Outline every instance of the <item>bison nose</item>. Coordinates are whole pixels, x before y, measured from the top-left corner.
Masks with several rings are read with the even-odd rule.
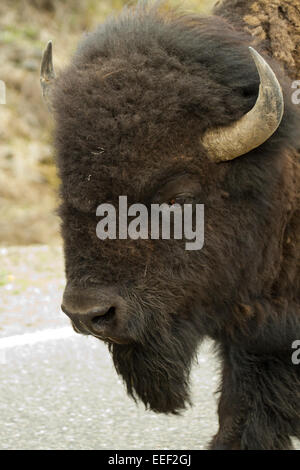
[[[119,337],[122,332],[122,326],[124,319],[125,303],[121,297],[116,294],[113,290],[109,289],[96,290],[94,289],[89,291],[67,286],[63,298],[63,302],[61,307],[63,311],[71,320],[75,331],[85,334],[91,334],[102,339]]]
[[[77,331],[84,334],[92,334],[96,336],[103,336],[105,330],[112,327],[112,324],[114,321],[116,313],[116,307],[112,306],[96,307],[89,311],[82,313],[69,311],[64,304],[61,307],[63,311],[71,320]]]

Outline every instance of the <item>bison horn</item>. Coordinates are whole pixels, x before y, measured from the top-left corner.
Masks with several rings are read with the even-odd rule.
[[[56,76],[54,70],[52,56],[52,41],[49,41],[43,54],[41,66],[40,79],[42,90],[42,94],[45,101],[50,111],[52,107],[50,100],[50,91]]]
[[[208,153],[209,158],[213,161],[218,162],[232,160],[256,148],[264,143],[277,129],[282,119],[284,108],[284,101],[282,91],[279,83],[272,69],[257,51],[251,47],[248,47],[256,65],[260,78],[259,94],[255,105],[251,110],[236,122],[226,127],[209,130],[205,132],[202,142]]]

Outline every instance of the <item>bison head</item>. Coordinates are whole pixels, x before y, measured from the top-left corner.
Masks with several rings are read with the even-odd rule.
[[[94,32],[83,39],[70,65],[56,77],[52,66],[52,43],[48,45],[43,61],[41,82],[56,121],[57,164],[61,180],[61,216],[67,282],[62,307],[78,333],[91,334],[108,343],[116,369],[122,375],[131,396],[140,399],[154,411],[177,413],[189,402],[189,371],[199,343],[205,334],[224,342],[248,328],[255,319],[254,300],[271,293],[279,273],[282,253],[282,235],[291,209],[288,186],[289,162],[285,155],[286,144],[295,138],[293,114],[288,104],[283,117],[283,95],[275,74],[260,55],[253,50],[249,53],[249,38],[233,30],[225,21],[215,17],[205,18],[161,12],[160,7],[146,7],[142,4],[135,9],[126,10],[117,18],[111,18]],[[100,241],[96,235],[96,210],[99,203],[110,202],[117,207],[119,195],[126,195],[130,204],[139,202],[148,207],[153,203],[202,203],[205,208],[205,244],[201,251],[186,251],[184,240],[122,239]]]

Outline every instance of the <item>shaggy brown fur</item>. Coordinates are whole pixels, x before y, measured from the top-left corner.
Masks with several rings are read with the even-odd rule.
[[[248,154],[230,162],[217,164],[208,160],[200,139],[206,129],[234,122],[252,108],[258,95],[259,77],[248,50],[252,37],[235,29],[224,19],[216,17],[181,16],[177,11],[166,14],[160,13],[160,6],[145,7],[143,2],[134,10],[125,9],[119,17],[110,19],[82,41],[70,65],[58,77],[54,92],[57,162],[61,178],[61,213],[68,286],[83,290],[96,289],[99,303],[105,286],[114,287],[128,307],[120,321],[123,335],[129,342],[122,345],[108,342],[117,371],[122,375],[131,396],[141,399],[147,407],[157,412],[178,413],[189,401],[189,371],[199,343],[205,335],[214,339],[223,365],[222,393],[219,407],[220,429],[212,444],[213,448],[278,449],[290,447],[290,435],[300,436],[300,367],[291,363],[291,343],[300,337],[300,282],[299,197],[300,165],[295,149],[300,147],[299,118],[296,105],[292,105],[290,83],[280,72],[280,67],[268,57],[281,82],[286,102],[284,118],[278,130],[268,141]],[[205,204],[205,246],[200,252],[186,251],[184,240],[99,240],[96,236],[96,207],[103,202],[113,202],[117,206],[119,195],[128,195],[128,203],[142,202],[148,206],[159,198],[169,180],[179,184],[186,175],[199,189],[193,194],[194,202]]]

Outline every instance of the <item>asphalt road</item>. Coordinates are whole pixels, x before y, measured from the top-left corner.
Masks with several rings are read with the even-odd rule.
[[[71,336],[28,344],[11,346],[0,349],[0,380],[1,384],[0,405],[0,449],[203,449],[217,427],[215,399],[213,392],[216,388],[217,380],[216,368],[207,343],[199,355],[199,364],[195,366],[192,375],[192,387],[195,406],[187,411],[180,417],[159,415],[145,410],[141,405],[137,406],[127,397],[123,385],[115,372],[106,346],[95,339],[77,336],[73,332]]]

